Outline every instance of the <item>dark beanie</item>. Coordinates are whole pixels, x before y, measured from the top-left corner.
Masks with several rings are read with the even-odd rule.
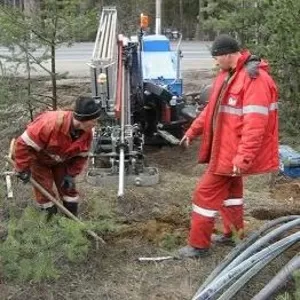
[[[238,52],[240,49],[238,42],[233,38],[231,36],[224,34],[220,34],[222,35],[217,36],[212,45],[211,52],[212,56],[217,56],[234,53]]]
[[[86,121],[99,118],[101,113],[101,110],[98,104],[97,104],[93,98],[84,96],[79,96],[76,100],[75,104],[74,113],[74,118],[79,121]]]

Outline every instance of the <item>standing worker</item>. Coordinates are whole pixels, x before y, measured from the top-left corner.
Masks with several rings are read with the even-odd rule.
[[[202,143],[198,157],[199,163],[208,163],[207,169],[194,190],[190,232],[188,246],[179,249],[178,255],[182,257],[200,257],[208,254],[211,243],[215,217],[219,210],[223,221],[223,235],[216,236],[215,242],[229,242],[234,234],[238,234],[243,239],[243,176],[248,175],[278,171],[279,162],[278,143],[278,95],[276,85],[268,72],[268,64],[245,50],[241,50],[237,41],[228,35],[220,35],[213,42],[211,52],[213,57],[220,68],[220,72],[213,83],[209,98],[208,104],[202,112],[194,121],[182,139],[180,144],[188,147],[195,137],[201,136]]]
[[[87,160],[92,140],[92,128],[95,126],[100,115],[100,108],[92,98],[81,96],[77,98],[74,111],[48,111],[41,114],[32,122],[28,125],[26,130],[16,141],[14,154],[15,168],[19,178],[25,183],[29,181],[30,176],[45,188],[48,192],[54,196],[53,185],[55,185],[65,207],[74,215],[78,215],[78,204],[79,198],[75,183],[75,177],[81,173]],[[43,210],[47,211],[49,216],[57,213],[57,207],[34,187],[34,193],[38,206]]]

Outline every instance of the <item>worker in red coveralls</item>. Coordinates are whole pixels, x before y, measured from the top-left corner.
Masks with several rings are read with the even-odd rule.
[[[81,173],[87,160],[92,140],[92,128],[96,125],[97,119],[100,115],[100,109],[93,99],[89,97],[80,96],[76,101],[74,111],[48,111],[41,114],[32,122],[28,125],[26,130],[16,141],[14,154],[15,168],[20,179],[25,183],[29,181],[30,176],[43,186],[46,190],[54,196],[53,185],[55,185],[65,207],[74,215],[78,215],[78,204],[79,198],[75,183],[75,177]],[[34,187],[34,192],[37,203],[40,208],[48,212],[49,217],[57,212],[57,207],[37,190]]]
[[[234,234],[238,234],[241,239],[243,235],[243,176],[276,171],[279,165],[278,140],[278,95],[276,85],[268,72],[268,64],[246,50],[241,50],[237,41],[228,35],[219,35],[213,43],[211,51],[213,57],[220,68],[220,71],[215,79],[210,92],[208,104],[198,117],[194,121],[181,140],[181,145],[188,146],[196,137],[201,136],[202,144],[199,153],[198,159],[200,163],[208,163],[207,169],[194,190],[191,220],[191,226],[188,245],[178,250],[178,255],[182,257],[199,257],[209,254],[209,249],[211,245],[215,216],[219,212],[223,221],[224,230],[223,234],[215,237],[214,242],[224,243],[229,242]]]

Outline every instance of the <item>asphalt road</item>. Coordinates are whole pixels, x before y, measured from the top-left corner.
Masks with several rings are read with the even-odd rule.
[[[56,57],[57,71],[61,73],[68,72],[69,76],[78,77],[89,77],[89,67],[87,64],[91,58],[94,44],[91,42],[86,42],[84,43],[76,43],[70,47],[65,46],[58,49]],[[209,42],[189,41],[182,41],[181,48],[183,54],[182,65],[182,71],[191,70],[208,69],[213,66],[213,61],[209,52]],[[41,68],[37,66],[34,75],[45,75],[45,72]],[[8,49],[0,46],[0,55],[8,55],[9,53]],[[42,48],[35,53],[38,54],[42,53]],[[49,68],[51,64],[45,63],[45,67]],[[172,47],[176,48],[176,43],[172,43]],[[19,68],[19,73],[23,74],[23,70]],[[11,64],[6,63],[6,66],[11,66]]]

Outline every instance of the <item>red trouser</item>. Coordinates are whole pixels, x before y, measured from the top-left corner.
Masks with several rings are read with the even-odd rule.
[[[61,187],[62,182],[63,178],[66,174],[66,166],[63,164],[57,164],[52,166],[50,165],[46,165],[38,164],[37,162],[33,162],[31,166],[32,178],[36,180],[44,188],[52,195],[55,197],[55,194],[53,188],[54,183],[60,196],[65,202],[78,202],[78,198],[79,199],[77,190],[75,188],[73,189],[67,190]],[[34,192],[36,200],[39,206],[43,208],[47,208],[53,206],[54,204],[44,196],[34,187]]]
[[[211,243],[211,236],[213,232],[215,217],[219,210],[223,220],[224,232],[225,235],[230,235],[234,229],[235,230],[242,235],[244,225],[243,222],[243,180],[240,176],[235,177],[215,175],[206,171],[203,176],[196,186],[193,197],[193,209],[191,221],[191,226],[189,240],[190,245],[197,248],[209,248]]]

